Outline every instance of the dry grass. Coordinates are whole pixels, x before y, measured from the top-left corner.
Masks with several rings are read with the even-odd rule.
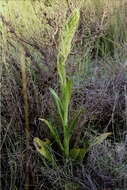
[[[3,8],[7,10],[0,13],[1,22],[0,29],[1,33],[0,46],[2,50],[1,58],[2,58],[1,99],[1,140],[2,172],[1,179],[3,189],[9,190],[17,188],[23,190],[26,176],[24,172],[27,163],[29,170],[31,188],[35,189],[64,189],[65,182],[72,182],[80,185],[80,189],[97,190],[104,187],[105,180],[105,176],[110,173],[109,181],[113,181],[113,184],[119,181],[117,175],[122,180],[126,180],[125,176],[126,164],[122,158],[121,163],[122,168],[116,168],[120,162],[113,155],[117,153],[116,146],[116,141],[119,145],[125,141],[124,131],[126,133],[126,103],[125,101],[127,84],[126,67],[125,61],[127,58],[127,28],[126,21],[127,16],[126,11],[127,1],[123,0],[101,1],[103,0],[85,1],[81,6],[81,16],[80,25],[76,35],[73,41],[73,46],[67,67],[68,72],[74,80],[73,99],[71,109],[72,113],[81,106],[87,111],[80,122],[81,126],[78,130],[81,135],[88,138],[92,135],[104,130],[112,130],[115,135],[111,138],[112,144],[108,142],[92,151],[90,155],[90,159],[86,160],[81,167],[75,165],[61,166],[59,170],[54,170],[44,167],[41,160],[35,150],[32,142],[34,135],[41,138],[49,136],[49,131],[45,129],[38,120],[39,116],[49,118],[54,121],[55,108],[51,111],[53,106],[49,91],[49,87],[59,90],[56,71],[56,59],[59,31],[65,19],[70,13],[73,8],[79,6],[79,0],[68,1],[63,1],[59,4],[59,0],[54,0],[52,5],[46,1],[33,1],[32,4],[29,0],[19,2],[21,6],[15,1],[9,1],[8,5]],[[25,114],[29,121],[29,133],[30,137],[29,144],[29,149],[26,149],[25,118]],[[25,69],[21,63],[21,57],[20,48],[23,48]],[[107,154],[113,154],[109,168],[107,164]],[[23,85],[26,94],[24,98],[22,93]],[[26,114],[24,111],[24,102],[26,105]],[[100,163],[101,153],[103,154],[103,158]],[[26,152],[30,154],[26,160]],[[94,166],[89,167],[93,160]],[[1,1],[0,6],[0,11],[2,3],[6,3]],[[100,176],[96,175],[99,171]],[[100,181],[104,181],[102,185]]]

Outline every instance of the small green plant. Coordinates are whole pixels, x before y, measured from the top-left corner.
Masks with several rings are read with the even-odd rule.
[[[81,148],[75,147],[71,149],[70,148],[70,140],[77,125],[80,117],[81,111],[82,110],[79,111],[73,119],[69,119],[69,105],[71,100],[72,90],[72,80],[67,76],[65,68],[65,64],[68,56],[71,50],[71,43],[76,30],[79,22],[80,14],[79,10],[75,9],[65,24],[63,30],[61,31],[60,38],[59,51],[57,61],[57,68],[59,77],[60,87],[60,95],[58,96],[56,92],[52,89],[50,89],[50,91],[54,99],[55,105],[56,105],[59,116],[61,122],[62,130],[62,138],[58,131],[56,127],[51,124],[53,123],[51,123],[45,119],[39,119],[42,121],[47,125],[55,141],[58,145],[62,154],[63,158],[67,159],[66,160],[70,159],[75,160],[82,161],[87,151],[89,151],[91,147],[95,145],[100,143],[110,135],[110,133],[107,133],[103,134],[91,141],[87,147],[86,146]],[[54,160],[53,155],[51,151],[48,150],[49,145],[51,149],[51,144],[49,140],[45,142],[36,137],[35,139],[34,137],[34,143],[36,148],[38,152],[50,162]]]

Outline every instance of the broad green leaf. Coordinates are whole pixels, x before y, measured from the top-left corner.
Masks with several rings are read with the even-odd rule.
[[[80,152],[80,148],[74,148],[70,150],[70,158],[73,160],[77,160],[78,157]]]
[[[63,106],[61,101],[56,92],[51,88],[50,87],[50,91],[53,97],[54,97],[55,103],[57,107],[57,110],[59,114],[63,124]]]
[[[53,126],[53,125],[49,123],[50,122],[44,119],[39,118],[41,119],[40,120],[44,122],[48,127],[49,128],[51,133],[55,140],[58,144],[60,147],[63,152],[64,150],[64,149],[59,136],[57,131]]]
[[[49,139],[45,139],[45,141],[43,141],[40,139],[36,137],[34,139],[34,144],[36,148],[37,151],[44,157],[49,161],[51,162],[52,160],[52,155],[49,150],[50,143]]]
[[[80,161],[82,161],[84,158],[86,153],[94,146],[101,143],[110,135],[112,134],[110,133],[105,133],[97,137],[87,145],[85,147],[81,148],[74,148],[70,150],[70,157],[75,160]]]
[[[87,151],[85,148],[74,148],[70,150],[70,158],[75,161],[82,161],[84,158]]]
[[[112,135],[112,133],[105,133],[103,134],[102,134],[96,137],[91,141],[89,145],[89,149],[94,146],[102,143],[108,136]]]

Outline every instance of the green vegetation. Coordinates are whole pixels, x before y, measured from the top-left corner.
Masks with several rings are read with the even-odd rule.
[[[105,140],[110,133],[106,133],[100,136],[95,138],[88,146],[88,147],[79,148],[75,147],[70,150],[70,142],[74,129],[77,127],[81,111],[78,112],[74,118],[69,120],[69,105],[71,100],[72,90],[72,82],[66,75],[65,67],[65,63],[70,52],[72,39],[73,37],[79,21],[79,14],[80,16],[79,10],[75,9],[71,16],[69,18],[64,27],[62,33],[61,31],[60,39],[59,52],[58,57],[57,68],[60,80],[61,97],[58,96],[56,92],[52,89],[49,90],[54,98],[54,99],[57,109],[63,130],[62,132],[63,136],[64,137],[60,137],[60,135],[56,127],[55,127],[48,121],[44,119],[39,119],[42,121],[48,126],[52,135],[59,146],[59,147],[63,153],[63,156],[67,159],[69,159],[69,157],[73,160],[77,160],[81,161],[84,159],[85,155],[88,150],[95,145],[99,144],[104,140]],[[49,152],[47,147],[45,147],[45,143],[37,138],[35,138],[34,141],[35,146],[36,146],[39,153],[43,155],[50,162],[54,160],[53,157],[52,153]],[[62,144],[62,140],[63,138],[63,142]]]
[[[5,190],[23,189],[66,190],[72,189],[79,190],[117,189],[122,190],[127,190],[127,78],[127,0],[85,0],[20,0],[5,0],[0,2],[0,45],[1,51],[0,55],[1,59],[1,80],[0,84],[1,94],[1,144],[0,148],[1,152],[1,189]]]

